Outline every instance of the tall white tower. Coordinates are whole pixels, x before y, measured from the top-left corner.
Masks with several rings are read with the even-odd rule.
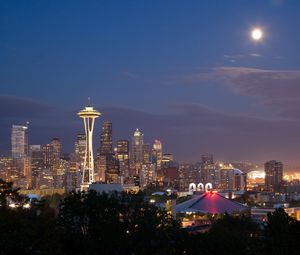
[[[86,137],[86,144],[84,161],[83,170],[82,182],[81,186],[81,190],[86,190],[90,184],[94,182],[94,168],[93,147],[93,132],[95,119],[99,117],[102,114],[96,110],[92,107],[87,105],[84,109],[77,113],[80,118],[83,118]]]

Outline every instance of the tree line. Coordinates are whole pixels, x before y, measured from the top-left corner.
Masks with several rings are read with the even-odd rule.
[[[214,221],[209,231],[205,233],[190,233],[181,228],[181,222],[173,219],[172,215],[146,201],[143,193],[134,194],[126,193],[99,194],[93,191],[87,192],[74,192],[59,198],[58,206],[53,206],[53,197],[32,203],[30,208],[25,208],[21,205],[28,202],[24,197],[20,196],[18,190],[13,188],[13,184],[0,180],[0,254],[68,254],[72,255],[83,254],[120,254],[129,255],[156,254],[160,255],[191,254],[231,254],[296,254],[300,248],[300,223],[288,216],[283,209],[279,208],[274,213],[270,213],[265,223],[253,221],[250,217],[243,215],[236,217],[226,214],[221,218]],[[8,205],[14,200],[18,206],[12,208]]]

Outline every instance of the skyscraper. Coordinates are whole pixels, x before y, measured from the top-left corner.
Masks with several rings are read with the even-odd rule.
[[[132,159],[132,165],[135,170],[135,174],[138,174],[140,170],[144,160],[144,155],[143,151],[144,147],[143,146],[144,142],[143,139],[143,135],[139,129],[136,129],[132,138],[132,156],[131,161]]]
[[[150,144],[143,144],[143,164],[149,164],[151,160],[151,148]]]
[[[78,111],[78,116],[84,120],[84,125],[86,136],[86,146],[83,169],[81,190],[82,189],[87,189],[88,185],[94,182],[94,167],[93,146],[93,135],[94,125],[95,119],[99,117],[102,114],[96,110],[92,107],[88,106],[79,112]]]
[[[217,184],[217,177],[216,173],[217,173],[212,154],[206,154],[208,155],[203,155],[202,154],[201,159],[200,178],[201,182],[206,183],[212,183],[214,188]]]
[[[109,153],[106,157],[106,166],[105,179],[107,183],[120,183],[120,175],[119,166],[119,162],[111,153],[109,156]]]
[[[265,163],[265,187],[267,191],[274,192],[276,193],[281,191],[281,187],[283,179],[283,166],[282,162],[274,161],[276,160],[272,160]]]
[[[173,167],[174,165],[174,158],[172,154],[168,153],[164,153],[162,159],[162,168],[166,168]]]
[[[62,144],[60,140],[58,139],[60,138],[53,138],[51,142],[50,143],[50,144],[53,148],[53,155],[54,161],[59,161],[60,157],[61,159],[62,149]]]
[[[161,169],[162,160],[163,154],[162,149],[162,145],[161,141],[156,139],[154,142],[153,147],[153,152],[157,167],[157,169]]]
[[[53,163],[53,146],[50,144],[46,144],[42,146],[43,155],[44,165],[45,168],[52,169]]]
[[[54,184],[54,188],[59,188],[63,187],[65,174],[67,172],[68,166],[68,162],[64,161],[66,160],[61,159],[62,153],[62,144],[59,138],[53,138],[50,144],[52,147],[52,153],[53,153],[52,157],[51,168],[51,172],[53,176]]]
[[[126,178],[130,177],[129,176],[129,141],[127,140],[118,140],[116,146],[116,158],[118,159],[120,168],[120,173],[121,177]]]
[[[35,189],[39,189],[40,183],[40,179],[44,165],[44,159],[42,147],[41,145],[31,145],[30,148],[31,163],[32,173],[32,187]]]
[[[85,153],[86,147],[86,135],[84,134],[77,134],[76,140],[75,143],[75,161],[81,163],[79,164],[83,164],[84,162]]]
[[[61,141],[57,138],[53,138],[51,142],[50,141],[50,145],[52,148],[52,152],[51,161],[52,159],[51,166],[52,172],[55,176],[56,175],[58,174],[58,170],[60,167],[62,151],[62,146]]]
[[[100,137],[100,154],[111,154],[113,153],[112,148],[112,123],[109,121],[104,121],[102,128],[101,136]]]
[[[12,154],[12,158],[17,159],[22,158],[28,156],[28,126],[14,125],[12,126],[11,139],[11,144]]]

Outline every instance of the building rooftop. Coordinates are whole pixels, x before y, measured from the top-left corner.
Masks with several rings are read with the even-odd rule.
[[[207,192],[203,194],[196,196],[189,200],[177,205],[175,208],[175,212],[178,213],[183,212],[206,213],[216,214],[231,213],[240,212],[244,211],[249,208],[247,207],[242,204],[228,199],[215,192]]]

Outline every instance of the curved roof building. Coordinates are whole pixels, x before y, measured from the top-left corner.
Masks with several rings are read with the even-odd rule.
[[[215,192],[207,192],[202,195],[193,197],[193,198],[180,204],[176,205],[175,210],[176,213],[186,213],[190,212],[195,213],[202,213],[219,214],[230,213],[228,214],[235,213],[239,213],[244,211],[248,209],[248,207],[242,204],[228,199]]]

